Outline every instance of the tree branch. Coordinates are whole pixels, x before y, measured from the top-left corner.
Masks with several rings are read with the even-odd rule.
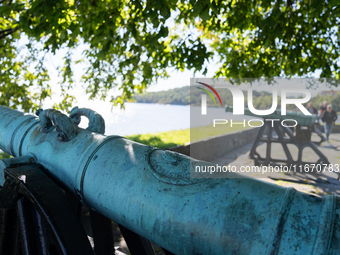
[[[6,1],[8,0],[1,0],[0,3],[1,4],[2,4]],[[12,4],[12,0],[10,0],[8,5],[11,5]]]
[[[293,5],[294,0],[287,0],[287,7],[293,8],[292,7],[292,3]]]
[[[13,30],[12,28],[8,29],[7,29],[0,31],[0,34],[5,33],[6,33]]]
[[[17,31],[20,27],[19,26],[14,29],[8,29],[0,31],[0,40],[11,34],[12,34]]]

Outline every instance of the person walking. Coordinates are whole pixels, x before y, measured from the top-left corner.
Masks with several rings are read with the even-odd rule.
[[[320,116],[322,116],[322,113],[326,111],[328,103],[327,101],[324,101],[322,105],[320,107]]]
[[[312,114],[318,114],[318,112],[316,108],[314,107],[312,103],[309,103],[307,107],[307,110]]]
[[[324,130],[326,137],[327,140],[329,140],[329,136],[331,132],[333,125],[334,125],[337,118],[337,115],[335,111],[333,110],[332,105],[328,104],[326,110],[322,112],[321,118],[324,123]]]

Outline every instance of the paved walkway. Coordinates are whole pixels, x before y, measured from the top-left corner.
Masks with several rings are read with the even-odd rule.
[[[316,171],[313,173],[301,173],[298,171],[295,173],[291,172],[285,173],[271,173],[265,175],[261,173],[249,173],[248,176],[287,187],[293,187],[300,191],[319,195],[334,194],[340,195],[340,181],[338,181],[338,174],[334,172],[330,172],[327,168],[324,172],[318,173]],[[254,166],[254,160],[248,158],[248,156],[253,143],[242,146],[238,149],[233,151],[213,160],[213,163],[221,165],[228,165],[235,166],[239,169],[242,166]],[[335,134],[331,134],[329,141],[321,143],[318,147],[321,152],[326,156],[331,164],[336,164],[340,165],[340,133]],[[303,160],[315,162],[318,157],[311,150],[306,148],[303,153]],[[279,144],[273,147],[273,158],[285,158],[282,147]],[[266,144],[261,144],[257,150],[261,156],[265,156]],[[297,157],[297,150],[296,146],[292,145],[289,148],[294,159]],[[313,133],[312,140],[317,141],[321,140]]]

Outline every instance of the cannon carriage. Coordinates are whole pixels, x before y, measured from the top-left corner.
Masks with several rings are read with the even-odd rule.
[[[253,114],[249,109],[245,109],[245,115],[252,116],[259,118],[263,118],[262,125],[250,151],[249,157],[254,160],[255,165],[280,165],[284,164],[290,166],[322,165],[323,168],[329,164],[327,157],[320,151],[316,145],[326,140],[318,128],[318,117],[315,115],[305,115],[301,113],[293,112],[289,112],[285,115],[281,115],[281,110],[276,110],[271,114],[262,116]],[[310,148],[318,157],[314,162],[307,162],[303,160],[303,152],[306,148]],[[282,146],[285,158],[281,159],[273,158],[273,144],[279,144]],[[257,149],[262,143],[266,143],[266,151],[265,156],[261,156]],[[289,145],[295,145],[297,149],[297,156],[295,160],[289,147]],[[320,141],[312,142],[312,132],[314,132],[319,136]],[[234,107],[226,106],[226,112],[232,112]]]

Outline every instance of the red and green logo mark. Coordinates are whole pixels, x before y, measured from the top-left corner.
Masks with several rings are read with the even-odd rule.
[[[214,92],[214,93],[217,97],[218,98],[221,105],[222,107],[222,102],[219,95],[213,87],[204,83],[200,82],[196,82],[198,83],[205,86],[210,89],[210,90]],[[214,97],[210,91],[208,90],[203,88],[197,87],[197,88],[202,90],[208,94],[213,100],[216,106],[217,106],[217,104]]]

